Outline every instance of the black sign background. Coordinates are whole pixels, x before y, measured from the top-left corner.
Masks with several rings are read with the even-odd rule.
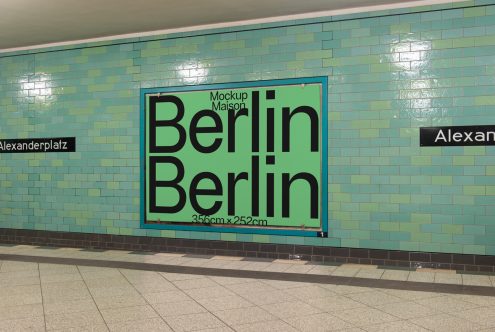
[[[60,152],[76,152],[76,137],[58,137],[56,138],[39,138],[17,139],[0,139],[0,153],[37,153]]]
[[[420,146],[476,146],[495,145],[495,125],[486,125],[484,126],[457,126],[435,127],[424,127],[420,128]],[[474,139],[478,133],[482,133],[485,137],[485,141],[478,141]],[[447,142],[442,139],[435,141],[441,129],[443,134],[443,135],[447,140]],[[462,135],[457,135],[455,140],[453,135],[459,133]],[[490,136],[487,132],[491,132]]]

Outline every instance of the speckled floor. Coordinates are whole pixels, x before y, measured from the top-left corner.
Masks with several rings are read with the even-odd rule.
[[[70,248],[52,249],[21,245],[0,247],[0,277],[0,331],[253,331],[495,331],[495,296],[466,294],[463,289],[492,292],[495,276],[459,274],[452,271],[419,270],[415,271],[379,269],[374,266],[344,265],[338,266],[315,265],[300,261],[255,261],[234,257],[206,257],[177,254],[140,254],[121,251],[96,252]],[[216,275],[195,274],[192,268],[186,273],[157,272],[137,269],[90,266],[92,260],[97,265],[113,262],[142,263],[197,268],[199,272],[214,269]],[[36,258],[68,258],[81,261],[82,265],[53,264],[36,262]],[[329,281],[308,282],[281,280],[285,276],[290,280],[292,275],[311,280],[311,276],[346,277]],[[253,275],[242,277],[251,271],[273,272],[274,278],[253,279]],[[403,289],[384,287],[388,279],[391,284],[402,280]],[[435,291],[434,285],[453,285],[449,292]],[[221,270],[238,271],[238,276],[221,276]],[[361,287],[341,280],[365,280]],[[411,290],[410,285],[427,285],[423,290]],[[373,286],[373,280],[383,280],[378,288]]]

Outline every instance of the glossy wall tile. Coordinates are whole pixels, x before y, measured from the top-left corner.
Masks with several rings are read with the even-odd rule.
[[[459,3],[268,24],[127,40],[103,44],[89,44],[0,55],[0,138],[51,137],[77,137],[77,152],[68,154],[0,154],[0,228],[11,228],[217,240],[337,246],[363,248],[495,255],[495,146],[457,147],[419,147],[419,127],[495,124],[495,1],[469,1]],[[328,76],[328,122],[329,238],[321,238],[140,229],[140,111],[139,88],[162,87],[303,77]]]

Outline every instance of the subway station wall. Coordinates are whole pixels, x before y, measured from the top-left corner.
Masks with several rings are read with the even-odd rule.
[[[0,139],[40,137],[77,137],[77,151],[70,153],[0,153],[0,228],[25,229],[234,241],[495,255],[495,146],[419,147],[419,127],[495,124],[495,1],[471,1],[460,3],[257,25],[155,37],[0,54]],[[140,88],[149,88],[293,78],[328,76],[328,238],[253,234],[144,229],[140,225]]]

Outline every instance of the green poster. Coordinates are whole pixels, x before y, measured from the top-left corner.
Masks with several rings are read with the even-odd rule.
[[[299,83],[296,79],[289,84],[274,85],[277,81],[228,84],[211,86],[171,88],[144,91],[143,97],[144,109],[144,224],[158,226],[174,225],[197,226],[218,230],[222,228],[247,229],[313,230],[322,231],[322,204],[322,128],[323,116],[322,97],[324,86],[322,82]]]

